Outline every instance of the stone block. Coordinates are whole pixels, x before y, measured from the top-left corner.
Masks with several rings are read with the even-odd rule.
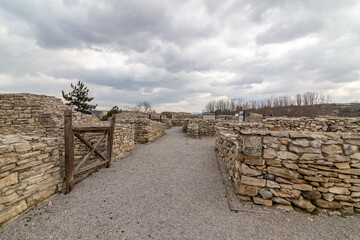
[[[339,154],[343,154],[342,148],[340,146],[332,144],[333,145],[322,145],[321,149],[323,153],[329,154],[330,155]]]
[[[254,178],[254,177],[241,176],[241,184],[254,186],[265,187],[266,181],[265,179]]]
[[[291,202],[296,206],[302,209],[304,209],[309,212],[311,212],[317,207],[315,206],[311,203],[311,202],[300,197],[299,199],[291,199]]]
[[[310,142],[306,139],[297,139],[293,141],[292,140],[292,144],[304,147],[306,147],[310,146]]]
[[[296,179],[301,177],[299,173],[286,169],[274,167],[269,166],[267,169],[269,174],[273,174],[273,175],[282,177],[288,179]]]
[[[348,156],[333,154],[335,155],[328,155],[326,158],[327,161],[334,163],[349,162],[350,162],[350,158]]]
[[[0,189],[4,187],[12,185],[18,183],[18,173],[16,172],[14,173],[13,173],[1,179],[0,180]]]
[[[340,163],[334,163],[335,167],[337,167],[339,169],[350,169],[350,166],[348,162],[344,162]]]
[[[277,151],[277,156],[279,159],[288,160],[298,160],[299,158],[296,154],[286,151],[279,151],[278,153]]]
[[[272,200],[260,198],[261,197],[253,197],[254,204],[255,203],[261,205],[263,205],[271,207],[273,203]]]
[[[294,184],[291,186],[295,189],[303,191],[312,191],[313,189],[314,188],[310,185],[306,184]]]
[[[266,199],[270,199],[269,198],[273,197],[273,195],[270,191],[265,189],[261,189],[259,192],[259,194],[260,194],[262,198]]]
[[[280,184],[274,181],[268,180],[266,182],[266,187],[271,188],[280,188]]]
[[[260,187],[246,185],[240,184],[237,185],[236,193],[242,195],[251,197],[256,196],[257,196],[260,189]]]
[[[13,146],[9,145],[3,145],[1,146],[0,147],[0,154],[9,153],[7,152],[12,152],[13,150]]]
[[[27,209],[27,205],[25,200],[21,201],[15,205],[12,206],[4,211],[0,212],[0,226],[7,221],[19,214]]]
[[[260,157],[262,153],[262,146],[261,137],[253,136],[249,136],[244,138],[242,148],[244,156],[245,155],[249,156],[253,156]]]
[[[12,145],[14,148],[16,152],[23,152],[31,150],[31,147],[29,143],[27,142],[23,142],[25,143],[17,143]]]
[[[258,176],[262,175],[261,171],[253,169],[252,169],[249,167],[244,163],[242,164],[241,165],[241,173],[246,176]]]
[[[245,159],[244,162],[249,165],[260,166],[265,164],[264,158],[263,160],[261,157],[260,157],[244,156]]]
[[[276,157],[277,155],[276,150],[275,150],[271,148],[266,148],[268,149],[264,149],[263,152],[263,158],[268,159],[272,159]]]
[[[291,203],[283,198],[279,197],[272,197],[271,199],[272,201],[282,205],[291,205]]]
[[[329,202],[323,199],[316,199],[313,201],[315,205],[321,207],[321,208],[332,209],[337,209],[341,208],[341,206],[339,202],[335,201]]]
[[[289,205],[278,204],[274,204],[273,207],[277,209],[280,209],[285,211],[290,212],[294,211],[293,207]]]

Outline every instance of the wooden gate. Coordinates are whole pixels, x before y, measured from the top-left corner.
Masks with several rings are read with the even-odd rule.
[[[115,115],[111,118],[110,125],[108,126],[84,127],[86,126],[72,127],[72,110],[66,110],[64,115],[65,119],[64,133],[65,141],[65,193],[69,193],[74,183],[74,176],[78,175],[87,171],[94,168],[104,165],[107,167],[111,167],[111,160],[113,144],[113,140],[115,125]],[[74,136],[76,136],[81,142],[87,146],[90,150],[76,166],[74,166]],[[93,145],[80,135],[84,133],[103,133],[103,136]],[[88,159],[92,153],[97,155],[101,161],[82,168],[81,167]],[[107,137],[107,146],[106,157],[101,154],[96,148],[98,147],[105,137]]]

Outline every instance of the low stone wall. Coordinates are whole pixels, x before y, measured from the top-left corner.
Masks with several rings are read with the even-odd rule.
[[[360,118],[266,118],[261,121],[265,126],[265,127],[271,131],[287,130],[294,131],[300,131],[323,132],[360,132]]]
[[[139,118],[137,119],[129,119],[125,120],[121,119],[117,120],[117,123],[127,123],[134,124],[135,126],[135,142],[139,143],[143,143],[152,142],[159,138],[165,134],[166,126],[164,123],[159,122],[150,120],[150,119]]]
[[[311,212],[315,210],[323,213],[343,215],[360,215],[360,135],[348,133],[328,133],[256,131],[256,129],[245,130],[241,124],[235,125],[224,125],[219,124],[217,128],[216,149],[226,165],[230,176],[236,187],[236,194],[241,202],[270,206],[290,211],[294,210],[294,207]]]
[[[149,113],[145,113],[139,112],[138,113],[132,112],[122,112],[117,114],[116,113],[116,118],[119,119],[132,119],[141,118],[145,118],[149,119],[150,118],[150,114]]]
[[[176,113],[177,112],[174,112],[170,114],[172,121],[172,126],[176,126],[183,127],[187,119],[201,119],[203,115],[199,114],[184,113],[180,112]],[[169,114],[163,113],[164,114],[168,116],[169,116]]]
[[[21,213],[41,202],[55,192],[59,192],[63,189],[64,177],[64,111],[70,107],[65,105],[59,99],[43,95],[25,94],[0,94],[0,213],[0,227],[5,225],[17,218]],[[117,123],[115,129],[114,136],[113,159],[117,159],[133,149],[135,134],[135,124],[127,123]],[[109,122],[102,122],[95,116],[73,113],[73,125],[109,125]],[[75,165],[79,162],[84,155],[89,152],[87,147],[75,138]],[[84,134],[84,138],[94,144],[99,138],[99,134]],[[97,149],[106,155],[106,138]],[[76,181],[91,173],[89,172],[75,179]],[[95,157],[88,159],[93,162]]]
[[[216,131],[215,132],[215,127],[217,123],[222,120],[204,119],[186,119],[184,122],[183,128],[183,132],[187,133],[187,137],[192,138],[199,138],[202,136],[214,136]]]
[[[172,119],[166,118],[164,115],[163,118],[162,117],[161,122],[165,124],[166,128],[169,129],[172,127],[173,123],[172,124]]]
[[[232,115],[216,115],[216,120],[228,121],[239,122],[239,117]]]

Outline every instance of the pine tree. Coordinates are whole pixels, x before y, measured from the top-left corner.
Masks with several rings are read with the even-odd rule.
[[[84,84],[83,82],[79,81],[78,82],[76,86],[72,84],[71,83],[72,90],[73,91],[66,94],[62,90],[62,95],[65,100],[69,102],[65,103],[67,105],[75,106],[75,111],[77,111],[88,114],[91,114],[91,110],[96,108],[97,105],[91,105],[87,103],[91,102],[94,98],[88,96],[89,90]]]
[[[122,111],[122,109],[118,110],[120,109],[116,106],[114,106],[108,113],[101,118],[101,121],[105,121],[109,119],[113,114],[121,113]]]

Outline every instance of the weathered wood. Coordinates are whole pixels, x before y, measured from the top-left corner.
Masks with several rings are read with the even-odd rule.
[[[82,137],[79,133],[74,133],[75,136],[90,149],[90,150],[94,148],[92,144],[88,142],[87,141],[87,140]],[[104,156],[97,150],[95,149],[94,153],[100,157],[101,159],[105,161],[106,160]]]
[[[112,162],[112,158],[113,142],[115,128],[116,116],[115,114],[114,116],[112,116],[110,123],[110,131],[108,135],[107,144],[107,160],[109,161],[107,165],[108,168],[111,167]]]
[[[72,111],[70,110],[65,110],[64,117],[65,127],[64,125],[65,155],[65,193],[69,193],[73,184],[73,179],[74,159],[74,140],[72,128]]]
[[[91,127],[74,127],[73,130],[75,132],[79,132],[77,133],[84,132],[101,132],[108,131],[110,130],[110,126],[99,126],[93,127],[93,126]]]
[[[91,151],[86,155],[85,156],[81,161],[76,167],[75,169],[75,173],[79,173],[78,172],[80,168],[83,164],[96,149],[108,133],[107,130],[104,135],[99,139],[93,147]]]
[[[104,165],[108,163],[108,160],[100,162],[84,167],[85,168],[83,168],[79,171],[74,173],[74,175],[78,175],[83,173],[94,168]]]

